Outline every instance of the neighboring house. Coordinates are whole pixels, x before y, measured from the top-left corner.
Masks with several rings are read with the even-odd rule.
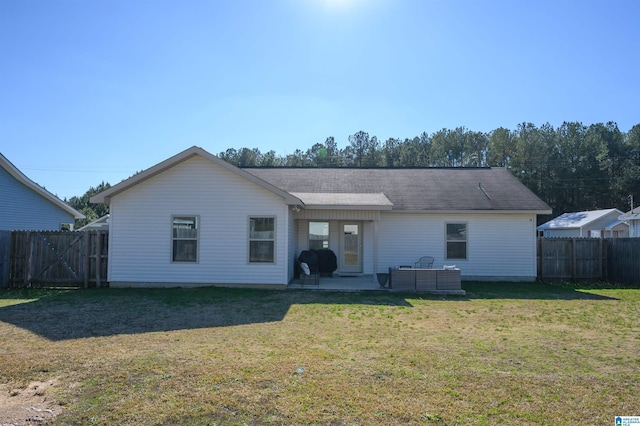
[[[593,238],[618,237],[627,237],[629,234],[629,225],[620,220],[621,210],[615,209],[610,209],[565,213],[537,227],[538,235],[545,237],[589,237]]]
[[[624,221],[629,227],[629,237],[636,237],[634,238],[640,237],[640,207],[637,207],[624,214],[619,216],[619,220]]]
[[[78,229],[78,231],[83,231],[100,230],[109,231],[109,214],[107,214],[85,225]]]
[[[28,178],[10,162],[7,158],[0,154],[0,230],[60,230],[64,228],[72,229],[76,219],[83,219],[84,215],[62,201],[54,195]]]
[[[338,257],[338,275],[372,275],[393,266],[411,265],[422,256],[434,256],[436,269],[450,264],[459,267],[465,280],[534,280],[536,276],[536,214],[550,214],[551,209],[504,168],[359,169],[347,168],[238,168],[197,147],[193,147],[92,197],[90,202],[110,204],[110,218],[108,279],[111,286],[155,286],[244,285],[282,287],[293,281],[295,260],[303,249],[329,247]]]

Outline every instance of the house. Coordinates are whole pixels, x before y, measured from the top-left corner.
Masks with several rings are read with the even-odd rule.
[[[636,238],[640,236],[640,207],[637,207],[624,214],[619,216],[619,220],[623,221],[629,226],[629,231],[628,236]]]
[[[0,230],[51,230],[72,229],[76,219],[81,219],[85,216],[27,177],[10,162],[4,155],[0,154]]]
[[[589,237],[593,238],[616,237],[627,237],[629,234],[629,226],[619,218],[622,213],[619,209],[610,209],[565,213],[537,227],[538,235],[545,237]]]
[[[284,287],[294,279],[294,263],[302,250],[328,247],[336,254],[338,266],[336,273],[343,276],[359,276],[387,272],[389,267],[410,264],[426,255],[435,257],[434,268],[456,265],[466,280],[534,280],[536,276],[536,214],[550,214],[551,209],[504,168],[355,169],[347,168],[238,168],[197,147],[192,147],[92,197],[90,202],[110,204],[110,218],[108,279],[111,286],[175,286],[222,285]]]

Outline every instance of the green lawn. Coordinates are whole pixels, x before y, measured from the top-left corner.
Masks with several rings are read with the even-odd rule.
[[[38,290],[0,291],[0,382],[15,395],[33,382],[55,382],[46,392],[48,407],[62,413],[49,421],[53,424],[210,425],[274,424],[373,425],[381,424],[506,425],[609,425],[617,415],[640,415],[640,290],[592,285],[590,289],[572,285],[463,283],[467,297],[441,297],[410,294],[367,294],[215,289],[127,290],[108,289],[57,291]]]

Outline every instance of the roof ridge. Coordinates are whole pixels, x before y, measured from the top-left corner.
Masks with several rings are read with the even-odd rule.
[[[383,166],[379,167],[354,167],[350,166],[342,167],[331,167],[309,166],[237,166],[241,169],[276,169],[299,170],[356,170],[482,170],[501,169],[501,167],[480,166],[476,167],[400,167]]]

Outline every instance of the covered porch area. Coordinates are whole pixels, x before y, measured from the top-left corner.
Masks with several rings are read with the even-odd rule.
[[[325,284],[343,287],[348,283],[352,286],[364,287],[372,290],[380,287],[373,273],[378,271],[378,227],[381,211],[392,210],[392,203],[382,194],[318,193],[292,193],[303,201],[304,205],[293,208],[295,244],[291,247],[297,258],[305,251],[330,251],[335,262],[331,263],[330,269],[326,267],[330,262],[322,262],[321,273],[333,273],[333,278]]]
[[[309,290],[330,291],[353,292],[364,292],[369,291],[384,292],[388,292],[390,288],[380,286],[375,278],[369,274],[349,277],[335,275],[332,277],[320,276],[318,280],[318,284],[308,282],[308,280],[303,282],[299,279],[293,280],[287,287],[288,290]]]

